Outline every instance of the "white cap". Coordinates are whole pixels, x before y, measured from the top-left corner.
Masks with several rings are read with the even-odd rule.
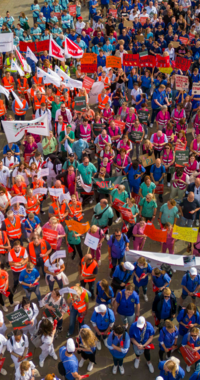
[[[70,337],[67,341],[66,348],[68,353],[69,352],[75,352],[75,347],[74,340],[71,338]]]
[[[137,325],[135,325],[139,328],[143,328],[145,324],[145,322],[146,322],[144,317],[142,316],[140,316],[137,321]]]
[[[128,261],[124,263],[124,268],[127,270],[134,270],[134,265],[133,265],[129,262]]]
[[[162,376],[158,376],[157,375],[156,380],[164,380]]]
[[[189,270],[191,275],[197,275],[197,269],[195,267],[191,267],[190,270]]]
[[[100,305],[96,307],[95,306],[95,311],[98,313],[105,313],[107,309],[106,305],[102,304]]]

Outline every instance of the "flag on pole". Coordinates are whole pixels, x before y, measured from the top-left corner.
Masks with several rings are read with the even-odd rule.
[[[12,60],[11,63],[11,69],[13,70],[17,70],[19,74],[19,75],[23,77],[25,74],[24,72],[19,66],[16,62],[17,61]]]
[[[54,71],[49,68],[48,67],[48,72],[47,70],[48,74],[49,74],[53,76],[59,80],[60,80],[60,76]]]
[[[0,93],[3,93],[7,98],[9,101],[9,91],[2,86],[0,84]]]
[[[75,58],[82,58],[83,54],[83,50],[75,43],[68,38],[66,36],[65,41],[65,56],[68,58],[72,57]]]
[[[43,75],[43,80],[44,84],[52,83],[53,84],[57,87],[60,87],[61,83],[61,78],[58,79],[58,78],[54,76],[47,73],[45,73],[44,77]]]
[[[19,105],[22,110],[24,107],[21,101],[17,95],[12,89],[11,91],[13,95],[13,96]]]
[[[65,59],[63,54],[64,52],[62,48],[54,41],[51,35],[50,34],[49,47],[49,55],[52,56],[61,61],[64,61]]]
[[[17,49],[15,45],[14,44],[14,49],[17,56],[25,72],[31,73],[31,69],[27,62],[20,52]]]
[[[56,65],[55,64],[55,69],[54,69],[56,74],[61,78],[68,79],[69,77],[67,74]]]
[[[26,58],[29,58],[36,63],[38,62],[38,60],[34,53],[31,51],[31,50],[27,45]]]
[[[36,70],[37,68],[37,74],[38,78],[43,78],[47,73],[43,70],[37,67]]]
[[[61,82],[61,84],[68,88],[77,88],[82,89],[83,83],[81,81],[75,80],[71,78],[66,74],[65,79],[64,77],[64,81]]]

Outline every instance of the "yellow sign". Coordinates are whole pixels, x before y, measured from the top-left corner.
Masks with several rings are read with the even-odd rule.
[[[189,242],[194,243],[198,242],[197,241],[198,232],[198,228],[184,227],[180,227],[176,225],[174,225],[173,230],[172,236],[173,238]]]
[[[172,74],[170,73],[174,70],[173,69],[172,67],[167,67],[169,68],[159,68],[159,71],[163,73],[170,74]]]

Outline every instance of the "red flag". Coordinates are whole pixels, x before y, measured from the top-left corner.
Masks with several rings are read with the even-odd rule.
[[[126,66],[139,66],[139,54],[123,54],[123,65]]]
[[[65,59],[63,53],[63,49],[54,41],[52,37],[50,37],[49,44],[49,55],[52,56],[61,61],[64,61]]]
[[[153,292],[155,292],[159,291],[159,289],[156,285],[152,284],[153,286]]]
[[[156,55],[155,66],[162,68],[165,68],[170,67],[170,58],[169,56],[163,57],[159,55]]]
[[[68,38],[66,36],[65,43],[65,54],[67,57],[67,58],[71,57],[76,58],[82,58],[83,54],[83,50],[75,43]]]
[[[176,57],[175,62],[175,67],[183,71],[185,71],[189,70],[191,65],[191,61],[185,58],[181,57]]]

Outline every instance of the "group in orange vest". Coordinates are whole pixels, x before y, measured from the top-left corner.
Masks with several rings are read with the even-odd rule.
[[[30,189],[26,197],[27,201],[27,204],[25,206],[27,214],[33,213],[37,215],[40,213],[40,202],[37,196],[33,195],[32,189]]]
[[[14,216],[12,209],[7,212],[7,217],[2,223],[2,229],[4,232],[5,230],[10,241],[11,246],[11,248],[16,240],[20,240],[20,241],[22,245],[22,237],[21,222],[20,217],[16,215]]]
[[[69,306],[70,306],[70,312],[68,311],[70,315],[70,324],[67,336],[69,336],[73,334],[75,327],[76,320],[76,316],[77,314],[79,325],[79,329],[84,323],[84,318],[88,311],[89,301],[88,295],[86,289],[85,289],[81,286],[78,284],[71,288],[73,289],[78,293],[76,294],[70,293],[67,301]]]
[[[28,255],[25,247],[22,247],[20,241],[18,240],[16,240],[13,245],[13,247],[9,252],[8,257],[8,261],[10,266],[13,273],[13,283],[14,281],[13,289],[13,293],[15,292],[19,283],[19,276],[21,272],[25,269],[28,261]]]

